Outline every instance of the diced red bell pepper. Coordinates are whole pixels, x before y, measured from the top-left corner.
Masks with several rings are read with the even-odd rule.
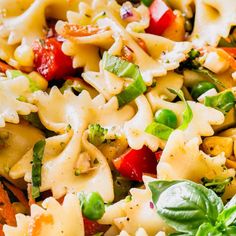
[[[132,180],[142,182],[142,177],[144,173],[152,174],[156,175],[156,172],[157,160],[154,153],[147,147],[143,145],[143,148],[138,150],[131,149],[129,150],[124,154],[116,159],[112,160],[115,167],[119,172],[121,175]]]
[[[150,18],[150,22],[149,26],[146,30],[147,33],[149,33],[157,35],[161,35],[174,21],[175,20],[175,16],[172,10],[167,5],[163,0],[154,0],[150,6],[149,8]]]
[[[72,66],[72,61],[71,57],[67,56],[62,52],[61,47],[62,43],[58,41],[54,38],[49,38],[42,40],[38,40],[33,43],[33,51],[35,55],[34,63],[35,63],[36,70],[49,81],[53,79],[63,79],[65,76],[72,75],[76,72],[75,71]]]
[[[88,219],[85,217],[83,217],[85,233],[85,236],[91,236],[97,234],[95,233],[106,232],[108,230],[109,226],[105,225],[102,225],[97,222],[98,221],[93,221]]]
[[[236,47],[224,47],[220,48],[222,49],[232,56],[232,57],[236,58]]]

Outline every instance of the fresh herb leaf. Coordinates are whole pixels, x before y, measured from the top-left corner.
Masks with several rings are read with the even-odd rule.
[[[106,138],[106,133],[107,135],[108,130],[102,127],[98,124],[92,124],[90,125],[89,125],[88,129],[89,133],[88,134],[88,138],[89,142],[95,145],[96,146],[98,146],[105,142]]]
[[[223,210],[219,215],[217,219],[218,222],[223,223],[224,226],[229,226],[236,223],[236,205],[234,206],[233,206],[229,208]]]
[[[225,209],[229,208],[236,205],[236,195],[234,196],[233,196],[229,202],[225,205]]]
[[[159,123],[158,123],[154,121],[155,122],[153,122],[149,125],[146,127],[145,132],[146,132],[155,136],[159,138],[164,140],[168,140],[168,139],[170,135],[170,134],[175,130],[163,124]]]
[[[200,53],[199,51],[195,49],[191,49],[191,50],[188,54],[188,58],[184,61],[180,63],[180,65],[178,69],[179,72],[181,72],[185,69],[190,69],[190,70],[194,69],[198,69],[201,65],[198,60],[199,55],[200,57]]]
[[[33,151],[33,155],[32,174],[32,197],[35,198],[36,198],[40,196],[40,191],[39,189],[41,185],[41,174],[42,164],[42,160],[44,153],[46,142],[45,140],[40,140],[34,146]]]
[[[233,179],[234,178],[230,177],[225,179],[209,179],[205,177],[201,179],[202,182],[205,187],[207,187],[207,188],[212,190],[220,197],[224,194],[226,186],[230,184]]]
[[[153,201],[156,206],[157,212],[162,219],[168,224],[176,230],[180,232],[187,233],[196,234],[200,225],[204,223],[208,223],[213,224],[216,222],[218,215],[223,209],[223,204],[221,200],[213,191],[208,189],[201,185],[190,181],[180,181],[175,183],[172,181],[166,183],[162,181],[157,181],[149,183],[149,187],[152,193],[152,197]]]
[[[191,108],[188,103],[185,99],[183,92],[181,90],[177,90],[179,91],[169,88],[168,90],[172,93],[177,95],[185,104],[186,107],[183,113],[183,119],[182,124],[177,128],[180,130],[185,130],[187,128],[193,117],[193,113]]]
[[[212,72],[202,67],[198,67],[200,68],[194,68],[191,70],[197,73],[201,74],[212,80],[215,84],[217,84],[222,87],[225,88],[226,88],[222,82],[218,80]]]
[[[111,55],[106,52],[103,55],[103,68],[108,71],[118,76],[119,77],[128,77],[133,79],[134,81],[119,94],[117,96],[119,107],[121,107],[125,105],[133,100],[146,91],[146,86],[144,82],[138,66],[134,64],[127,61],[123,60],[118,57]]]
[[[205,96],[204,104],[207,106],[212,107],[220,111],[224,114],[225,114],[233,108],[235,104],[235,100],[234,95],[231,91],[224,91],[226,92],[222,92],[214,96],[206,97]]]
[[[204,223],[203,223],[199,228],[196,234],[196,236],[223,236],[213,225],[208,222]]]

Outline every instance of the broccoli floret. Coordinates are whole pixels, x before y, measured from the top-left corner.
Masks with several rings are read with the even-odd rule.
[[[106,135],[108,131],[108,130],[102,127],[98,124],[91,124],[88,129],[89,131],[88,139],[90,143],[95,144],[93,145],[98,146],[106,141]]]

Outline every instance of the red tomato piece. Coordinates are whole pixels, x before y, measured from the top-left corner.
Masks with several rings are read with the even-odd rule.
[[[156,172],[157,160],[154,153],[147,147],[145,146],[141,149],[137,150],[131,149],[121,156],[113,161],[114,165],[121,175],[132,180],[142,182],[142,177],[143,173],[153,174],[156,175]]]
[[[49,81],[53,79],[63,79],[63,77],[70,75],[74,75],[75,71],[72,66],[72,61],[71,57],[67,56],[62,52],[61,47],[62,43],[57,41],[55,38],[49,38],[42,40],[38,40],[33,43],[33,49],[35,56],[34,62],[35,64],[36,70]]]
[[[146,30],[147,33],[155,34],[156,35],[160,35],[174,22],[175,18],[175,16],[173,12],[167,5],[163,0],[154,0],[150,6],[149,8],[150,18],[150,22],[149,26]]]
[[[157,161],[159,162],[160,159],[163,151],[161,150],[156,152],[155,151],[155,156]]]
[[[236,47],[224,47],[220,48],[222,49],[232,56],[232,57],[236,58]]]
[[[83,217],[84,222],[85,236],[91,236],[97,234],[95,233],[106,232],[108,230],[109,226],[105,225],[102,225],[97,222],[98,221],[93,221],[88,219],[85,217]]]

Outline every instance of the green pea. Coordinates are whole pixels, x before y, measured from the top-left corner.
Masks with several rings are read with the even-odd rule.
[[[161,109],[157,111],[155,115],[155,120],[158,124],[159,123],[163,124],[174,129],[177,127],[177,117],[175,113],[171,110],[167,109]]]
[[[91,220],[96,220],[100,219],[103,215],[105,211],[105,207],[104,202],[102,198],[99,193],[95,192],[93,192],[86,195],[83,193],[82,192],[79,196],[82,212],[84,216]]]
[[[213,88],[215,88],[217,91],[217,87],[212,83],[207,81],[202,81],[198,83],[199,84],[194,85],[191,92],[191,96],[192,96],[194,100],[197,100],[197,98],[209,90]]]

